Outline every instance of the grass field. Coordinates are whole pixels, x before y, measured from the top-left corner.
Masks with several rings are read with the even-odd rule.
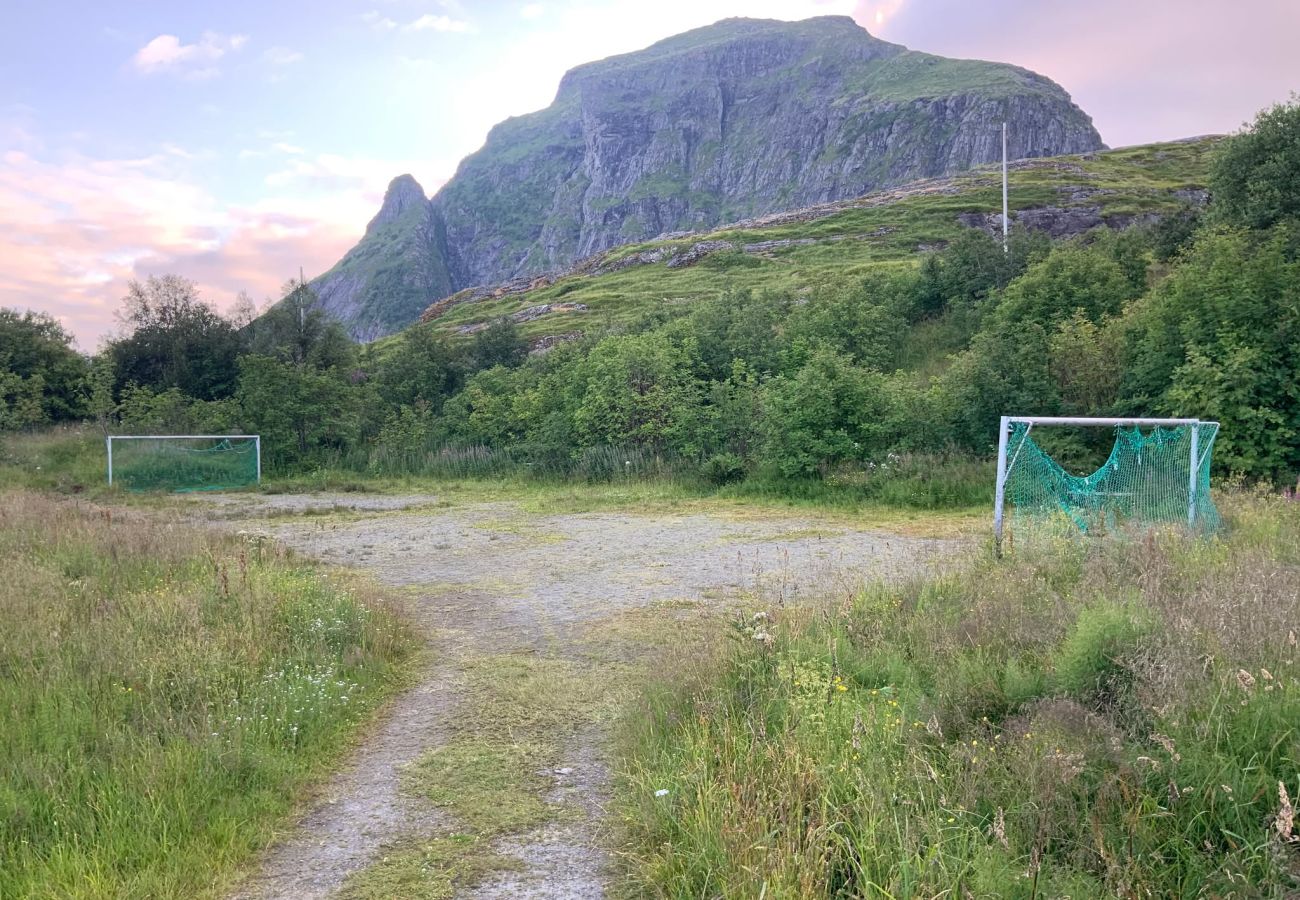
[[[647,465],[626,475],[620,465],[607,467],[613,474],[597,480],[531,471],[523,466],[449,467],[434,475],[383,474],[337,465],[284,474],[268,472],[259,490],[268,493],[296,493],[313,491],[430,494],[441,502],[505,500],[522,503],[529,510],[574,513],[606,510],[673,511],[695,507],[742,516],[758,510],[808,511],[829,519],[868,520],[883,527],[937,529],[946,534],[982,526],[991,507],[994,472],[992,461],[918,453],[899,458],[892,472],[868,484],[856,478],[753,478],[719,487],[696,475]],[[69,427],[5,436],[0,442],[0,487],[32,489],[151,507],[170,504],[167,492],[129,493],[106,485],[104,440],[91,427]],[[616,448],[607,448],[607,454],[623,459]]]
[[[402,624],[383,604],[358,588],[325,578],[262,539],[211,534],[154,510],[148,515],[10,487],[0,492],[0,814],[0,897],[128,897],[217,896],[270,839],[310,782],[326,773],[359,727],[402,679],[413,645]]]
[[[1300,888],[1300,846],[1292,816],[1300,785],[1300,603],[1300,504],[1268,496],[1225,496],[1226,532],[1218,539],[1194,542],[1174,533],[1128,542],[1023,547],[1002,564],[975,552],[955,571],[873,589],[813,609],[761,609],[736,623],[729,649],[666,673],[625,727],[620,801],[632,893],[666,897],[1283,897]]]

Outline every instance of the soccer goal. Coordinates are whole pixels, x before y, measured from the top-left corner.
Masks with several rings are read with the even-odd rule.
[[[176,492],[226,489],[261,483],[260,435],[117,435],[106,437],[108,483],[134,491],[167,490]]]
[[[1008,524],[1012,532],[1039,528],[1084,534],[1113,533],[1129,526],[1180,525],[1195,529],[1214,530],[1220,521],[1210,494],[1211,454],[1220,423],[1193,419],[1035,417],[1003,416],[1000,423],[994,514],[995,545],[1000,554]],[[1072,475],[1035,441],[1033,431],[1064,426],[1114,429],[1114,444],[1106,461],[1092,474]]]

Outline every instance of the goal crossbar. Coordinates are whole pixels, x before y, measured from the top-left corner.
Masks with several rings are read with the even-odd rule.
[[[260,445],[260,435],[234,434],[215,435],[207,434],[181,435],[172,434],[168,435],[110,435],[106,436],[108,483],[111,487],[114,481],[113,474],[113,441],[146,440],[234,440],[253,441],[256,459],[256,481],[260,485],[262,473]]]
[[[1007,478],[1011,467],[1008,460],[1009,440],[1014,425],[1021,424],[1027,426],[1021,447],[1028,438],[1028,431],[1036,425],[1102,427],[1190,427],[1190,446],[1188,496],[1188,526],[1195,525],[1197,504],[1197,477],[1205,457],[1199,453],[1199,434],[1201,426],[1219,428],[1219,422],[1192,418],[1111,417],[1015,416],[1001,416],[1000,421],[994,511],[995,547],[1000,556],[1002,546]]]

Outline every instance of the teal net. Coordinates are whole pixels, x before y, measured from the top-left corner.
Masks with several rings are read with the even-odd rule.
[[[1073,476],[1034,441],[1031,424],[1013,423],[1008,442],[1005,499],[1011,535],[1043,531],[1080,534],[1114,534],[1161,525],[1181,526],[1209,532],[1218,528],[1220,519],[1210,493],[1210,457],[1219,425],[1209,422],[1192,425],[1115,428],[1115,440],[1108,458],[1095,472]],[[1193,427],[1196,431],[1196,457],[1193,461]]]
[[[130,491],[173,491],[177,492],[230,489],[257,484],[259,471],[257,442],[251,438],[201,438],[177,437],[117,439],[112,440],[111,467],[112,483]]]

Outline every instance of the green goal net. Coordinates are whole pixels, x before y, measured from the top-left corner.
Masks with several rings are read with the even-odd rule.
[[[1040,531],[1081,534],[1111,534],[1163,525],[1213,531],[1219,526],[1219,515],[1210,493],[1211,455],[1219,424],[1192,420],[1007,419],[1004,423],[1005,435],[1000,447],[998,496],[995,512],[995,531],[1000,546],[1005,525],[1012,534]],[[1106,461],[1092,473],[1071,474],[1034,439],[1035,429],[1053,425],[1095,425],[1113,428],[1114,442]]]
[[[131,491],[173,491],[177,492],[230,489],[256,484],[260,481],[260,439],[256,436],[187,436],[112,436],[107,439],[108,482]]]

